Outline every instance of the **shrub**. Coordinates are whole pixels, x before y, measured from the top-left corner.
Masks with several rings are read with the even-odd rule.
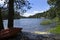
[[[40,23],[42,25],[47,25],[52,23],[52,21],[50,20],[45,20]]]

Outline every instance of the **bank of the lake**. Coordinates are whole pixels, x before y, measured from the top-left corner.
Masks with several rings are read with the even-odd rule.
[[[60,34],[60,25],[56,25],[54,29],[53,27],[51,30],[48,31],[54,34]]]

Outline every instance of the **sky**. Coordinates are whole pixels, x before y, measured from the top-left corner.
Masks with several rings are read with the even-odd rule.
[[[28,10],[27,11],[27,12],[22,15],[28,17],[29,16],[37,14],[35,13],[40,13],[45,11],[49,9],[50,7],[47,2],[47,0],[29,0],[30,4],[30,5],[32,8]],[[4,6],[2,5],[1,4],[5,4],[2,2],[5,0],[2,1],[0,0],[0,5],[0,6]]]
[[[0,7],[2,7],[4,3],[3,4],[4,0],[2,1],[0,0]]]
[[[34,14],[43,12],[49,9],[50,7],[47,2],[47,0],[29,0],[29,1],[31,4],[30,5],[32,8],[28,10],[27,10],[26,14],[25,12],[23,16],[26,16],[27,17],[31,15],[35,15]]]

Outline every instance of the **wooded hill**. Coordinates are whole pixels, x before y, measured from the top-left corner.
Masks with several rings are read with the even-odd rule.
[[[42,13],[36,13],[35,15],[27,17],[30,18],[37,18],[44,17],[44,12]]]

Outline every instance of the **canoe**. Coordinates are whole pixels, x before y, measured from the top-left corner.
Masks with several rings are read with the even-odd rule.
[[[4,38],[11,37],[17,35],[20,31],[21,33],[22,28],[8,28],[10,29],[5,29],[0,31],[0,38]]]

